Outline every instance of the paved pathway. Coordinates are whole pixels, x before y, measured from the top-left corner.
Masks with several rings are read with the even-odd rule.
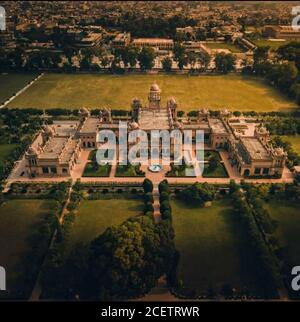
[[[159,194],[158,185],[156,182],[153,187],[153,193],[154,201],[153,205],[154,209],[154,220],[156,223],[160,222],[161,219],[160,208]]]

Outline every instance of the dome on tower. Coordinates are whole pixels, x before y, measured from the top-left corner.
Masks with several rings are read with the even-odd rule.
[[[268,133],[267,129],[263,126],[259,126],[256,128],[257,132],[258,133],[262,135]]]
[[[155,91],[160,92],[160,90],[159,86],[155,83],[153,83],[150,88],[150,91]]]
[[[274,149],[274,154],[277,156],[281,156],[285,154],[284,150],[280,147],[278,147]]]
[[[83,116],[89,116],[90,114],[89,110],[85,107],[83,107],[79,110],[79,114],[81,114]]]

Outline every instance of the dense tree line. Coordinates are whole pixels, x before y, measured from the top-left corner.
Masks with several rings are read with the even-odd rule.
[[[297,265],[292,256],[290,255],[289,248],[281,244],[274,233],[278,225],[278,221],[271,220],[265,207],[262,206],[263,202],[267,204],[269,201],[273,201],[286,203],[291,202],[296,205],[299,203],[300,191],[299,183],[295,182],[294,183],[282,184],[283,183],[269,185],[265,184],[258,185],[242,184],[247,193],[247,198],[255,213],[255,217],[258,219],[258,223],[263,230],[265,234],[267,242],[271,251],[276,255],[281,274],[285,281],[285,286],[289,293],[289,297],[293,299],[299,299],[299,293],[291,289],[291,280],[292,279],[291,272],[292,268]],[[272,222],[271,230],[266,228],[266,223],[261,221],[261,216],[265,216],[265,220]]]
[[[294,135],[299,134],[300,136],[300,119],[295,117],[290,117],[286,118],[279,118],[270,120],[270,121],[266,120],[266,126],[268,130],[269,130],[271,135]]]
[[[19,159],[31,143],[34,135],[41,127],[42,121],[39,115],[39,111],[34,111],[31,109],[24,109],[24,110],[4,108],[0,110],[0,119],[2,124],[0,128],[0,144],[16,144],[16,146],[5,159],[0,169],[0,180],[4,180],[11,171],[13,167],[15,161]]]
[[[253,209],[249,205],[244,194],[238,189],[232,189],[233,191],[231,197],[233,201],[232,204],[234,208],[235,215],[241,220],[241,224],[244,226],[247,233],[250,246],[257,261],[257,268],[256,272],[257,278],[257,285],[259,285],[263,294],[264,298],[278,298],[278,289],[280,286],[280,274],[276,265],[276,261],[270,252],[258,228],[257,223],[253,214]]]
[[[244,73],[252,73],[263,77],[273,86],[279,89],[281,92],[297,101],[298,105],[300,105],[300,98],[299,69],[300,65],[299,60],[299,42],[292,42],[288,44],[280,47],[276,50],[275,58],[271,60],[268,46],[257,47],[254,52],[253,60],[254,58],[253,66],[246,66],[243,70]]]
[[[145,16],[139,13],[131,12],[126,12],[120,19],[113,21],[108,17],[104,17],[97,20],[98,24],[104,27],[112,27],[121,28],[125,32],[130,32],[133,37],[150,37],[171,38],[175,37],[176,33],[176,28],[180,27],[191,26],[195,26],[197,22],[193,18],[187,17],[183,15],[176,15],[166,18],[162,16],[153,17],[155,16]]]

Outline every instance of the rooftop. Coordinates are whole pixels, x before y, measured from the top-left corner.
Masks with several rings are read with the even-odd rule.
[[[138,38],[133,40],[133,43],[166,43],[173,44],[173,40],[172,39],[158,38]]]
[[[226,128],[225,127],[223,123],[220,119],[214,118],[209,118],[208,121],[209,125],[211,128],[213,133],[222,134],[226,134],[228,133]]]
[[[271,158],[270,154],[260,141],[257,138],[253,137],[241,137],[240,139],[245,148],[246,148],[251,159],[258,160],[271,160]]]
[[[62,151],[68,140],[68,138],[66,137],[53,137],[49,139],[44,147],[43,152],[39,155],[39,159],[57,159],[60,155]]]
[[[97,130],[100,123],[100,122],[99,118],[94,117],[90,117],[86,119],[80,131],[80,133],[95,133]]]
[[[62,121],[54,121],[53,126],[55,129],[55,134],[56,132],[58,136],[71,136],[75,134],[77,129],[79,125],[79,122],[75,121],[71,121],[66,120]]]

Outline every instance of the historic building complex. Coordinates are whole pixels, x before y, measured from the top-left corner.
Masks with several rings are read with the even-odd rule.
[[[218,116],[211,116],[207,108],[201,108],[196,118],[188,117],[177,118],[177,104],[175,98],[167,99],[166,107],[161,105],[161,90],[156,83],[151,85],[148,97],[148,106],[143,106],[138,98],[133,99],[131,109],[131,119],[127,121],[128,133],[133,130],[142,129],[148,133],[152,130],[191,130],[194,142],[197,130],[202,130],[204,134],[205,149],[222,149],[228,151],[228,157],[232,167],[236,167],[240,174],[245,177],[255,177],[268,176],[281,177],[287,157],[286,153],[280,148],[274,149],[270,143],[269,134],[265,127],[256,123],[248,123],[245,119],[233,117],[227,109],[221,110]],[[56,122],[52,125],[47,125],[37,136],[25,155],[26,161],[27,173],[30,177],[41,176],[69,176],[80,155],[82,149],[95,149],[100,147],[97,138],[99,131],[105,129],[113,131],[119,140],[119,122],[113,119],[111,110],[107,108],[102,109],[97,116],[92,116],[87,108],[81,108],[79,121],[63,121]],[[159,153],[163,152],[161,144],[151,149],[158,149]],[[173,151],[172,147],[173,141],[171,141],[171,157]]]

